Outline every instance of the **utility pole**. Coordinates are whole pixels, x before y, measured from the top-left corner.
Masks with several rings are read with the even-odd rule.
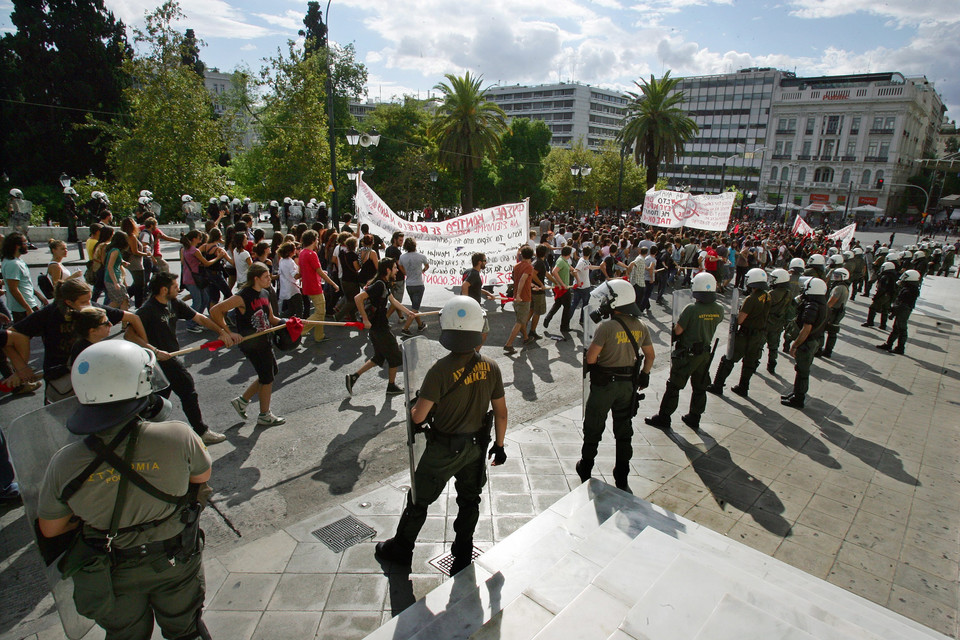
[[[330,183],[332,187],[331,198],[331,217],[334,230],[339,231],[340,216],[338,205],[337,178],[336,143],[332,73],[331,69],[330,28],[329,17],[330,5],[333,0],[328,0],[325,16],[326,37],[324,43],[325,47],[326,83],[326,97],[328,116],[328,138],[330,150]]]

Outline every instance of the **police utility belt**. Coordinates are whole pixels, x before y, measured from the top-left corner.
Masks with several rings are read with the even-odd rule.
[[[424,433],[428,441],[444,445],[453,453],[458,454],[469,444],[486,445],[491,439],[494,417],[492,410],[488,410],[485,414],[479,429],[473,432],[459,433],[447,433],[439,430],[435,425],[435,409],[440,402],[463,384],[467,377],[473,373],[480,361],[479,355],[474,352],[453,385],[436,402],[424,422],[416,423],[411,420],[415,432]]]
[[[605,386],[613,382],[632,382],[635,371],[635,366],[615,367],[604,367],[596,365],[590,368],[590,378],[591,384],[599,386]]]
[[[682,347],[678,341],[672,353],[672,357],[677,358],[698,356],[708,352],[706,345],[702,342],[697,342],[687,347]]]

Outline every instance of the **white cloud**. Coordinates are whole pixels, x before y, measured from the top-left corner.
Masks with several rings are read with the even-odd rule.
[[[250,39],[264,37],[276,34],[275,30],[249,22],[243,12],[224,0],[191,0],[180,5],[187,18],[177,25],[194,28],[200,39],[217,38]],[[153,12],[158,6],[157,0],[106,0],[105,5],[129,26],[143,25],[145,13]]]
[[[881,2],[874,0],[791,0],[790,5],[794,7],[791,13],[796,16],[804,18],[832,18],[861,12],[894,19],[898,23],[908,25],[919,25],[932,22],[947,23],[960,23],[960,8],[956,0],[885,0]]]
[[[303,22],[304,14],[294,10],[289,10],[280,15],[260,13],[252,14],[270,24],[295,33],[303,27]]]
[[[239,47],[239,50],[244,51],[253,51],[257,49],[257,46],[251,43],[246,44]]]

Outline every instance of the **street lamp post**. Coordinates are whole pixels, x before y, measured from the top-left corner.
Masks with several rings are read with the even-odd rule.
[[[722,165],[721,178],[720,189],[718,193],[722,194],[725,186],[725,173],[728,160],[729,161],[740,157],[739,154],[733,154],[735,155],[723,157],[719,156],[711,156],[711,159],[715,159],[722,160]]]
[[[789,204],[790,196],[792,185],[792,174],[798,165],[797,163],[789,163],[787,167],[791,170],[788,172],[787,187],[786,204]],[[784,208],[785,209],[784,226],[789,225],[789,216],[791,209],[785,205]]]
[[[905,183],[889,183],[889,186],[895,186],[915,188],[921,190],[925,196],[925,203],[921,218],[921,222],[918,226],[917,235],[917,242],[919,242],[922,231],[922,227],[925,219],[925,215],[927,212],[929,207],[930,195],[929,191],[917,185]]]
[[[580,205],[580,197],[584,191],[582,188],[582,179],[591,173],[592,169],[588,164],[581,165],[575,164],[570,168],[571,174],[577,179],[577,188],[573,190],[577,194],[576,205],[576,211],[579,215]]]
[[[366,158],[367,148],[371,146],[378,146],[381,137],[377,130],[373,129],[368,133],[361,133],[352,127],[346,134],[347,143],[352,147],[359,145],[362,149],[361,165],[359,167],[355,166],[347,171],[347,175],[348,179],[355,183],[358,176],[362,172],[373,172],[366,167]]]

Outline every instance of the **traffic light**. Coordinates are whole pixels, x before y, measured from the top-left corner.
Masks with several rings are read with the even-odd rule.
[[[876,188],[881,190],[884,184],[884,178],[878,178],[876,182]]]

